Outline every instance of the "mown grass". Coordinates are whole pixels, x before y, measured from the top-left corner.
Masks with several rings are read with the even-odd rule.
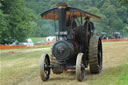
[[[2,69],[0,73],[1,74],[1,78],[0,81],[2,85],[17,85],[17,83],[22,81],[25,77],[30,75],[34,72],[37,70],[35,69],[39,70],[39,63],[40,55],[43,53],[41,52],[46,53],[49,51],[45,49],[45,50],[42,49],[41,51],[29,52],[25,53],[13,54],[4,56],[0,56],[0,66],[1,64],[0,68]]]
[[[12,51],[14,51],[18,49],[5,49],[1,50],[0,48],[0,53]]]
[[[124,64],[125,65],[121,65],[116,67],[105,69],[104,68],[104,72],[97,76],[95,80],[93,81],[91,81],[89,82],[93,85],[127,85],[128,83],[128,65]]]
[[[39,41],[46,41],[46,38],[44,37],[31,37],[31,38],[34,44],[35,43]]]
[[[128,48],[128,43],[126,42],[106,42],[104,43],[103,44],[104,59],[103,66],[103,70],[101,74],[95,75],[90,74],[89,69],[86,69],[86,71],[85,78],[83,82],[78,82],[75,78],[75,73],[73,72],[68,72],[58,75],[51,73],[50,80],[46,82],[42,82],[40,78],[40,72],[39,68],[40,62],[40,57],[42,53],[50,53],[50,48],[46,49],[42,48],[41,50],[35,51],[23,52],[17,54],[17,53],[12,54],[8,55],[0,56],[0,84],[3,85],[128,85],[128,54],[127,56]],[[37,48],[35,49],[39,49],[41,48]],[[23,49],[22,48],[21,51],[23,51]],[[24,51],[25,51],[28,49],[24,50]],[[18,50],[19,51],[20,51],[20,49]],[[30,50],[29,48],[28,50]],[[13,49],[12,51],[14,51]]]

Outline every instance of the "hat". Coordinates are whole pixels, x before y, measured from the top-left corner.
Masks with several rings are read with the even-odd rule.
[[[90,19],[89,15],[88,17],[87,15],[85,18],[86,21],[86,19]]]

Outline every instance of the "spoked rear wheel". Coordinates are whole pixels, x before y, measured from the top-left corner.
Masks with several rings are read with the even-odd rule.
[[[50,60],[48,54],[43,54],[41,55],[40,64],[40,75],[42,80],[45,81],[49,79],[50,75],[50,68],[48,67],[50,64]]]
[[[82,81],[84,79],[85,73],[85,68],[83,60],[83,53],[79,53],[77,57],[76,66],[76,77],[78,81]]]

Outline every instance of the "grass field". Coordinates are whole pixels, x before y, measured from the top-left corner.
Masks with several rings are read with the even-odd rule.
[[[38,37],[40,38],[35,37],[31,37],[31,38],[34,44],[35,43],[39,41],[46,41],[46,38],[44,37]]]
[[[39,64],[40,62],[40,55],[43,53],[50,53],[50,48],[23,49],[13,50],[5,50],[0,52],[0,85],[128,85],[128,42],[104,42],[103,45],[104,58],[103,59],[103,70],[101,74],[94,75],[90,74],[89,69],[86,69],[85,78],[83,82],[78,82],[75,78],[75,73],[73,72],[68,72],[58,75],[51,73],[50,80],[46,82],[41,81],[40,76]]]

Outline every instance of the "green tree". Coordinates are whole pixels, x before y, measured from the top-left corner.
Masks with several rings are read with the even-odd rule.
[[[8,16],[3,14],[3,11],[0,9],[0,40],[0,44],[4,44],[2,43],[7,41],[6,40],[3,36],[9,37],[7,30],[8,32],[8,22],[7,18]],[[0,3],[0,8],[2,7],[3,6],[1,2]]]
[[[35,27],[36,23],[34,21],[35,17],[36,18],[35,16],[30,9],[26,8],[23,0],[4,0],[3,3],[4,7],[3,8],[4,14],[5,14],[9,15],[8,20],[8,29],[6,33],[8,33],[6,34],[10,36],[8,37],[5,35],[1,36],[7,41],[5,42],[4,40],[2,44],[11,43],[17,40],[18,41],[25,41],[25,39],[29,37],[33,32],[34,29],[33,28]]]
[[[49,0],[51,1],[45,0],[25,0],[27,7],[28,7],[33,10],[37,14],[38,18],[37,22],[35,23],[37,23],[37,27],[35,28],[37,28],[35,36],[43,36],[54,35],[50,33],[52,32],[50,31],[53,31],[54,27],[53,28],[53,23],[49,21],[45,20],[40,17],[40,14],[52,8],[55,8],[57,3],[62,1],[67,3],[68,5],[68,6],[77,8],[81,9],[85,11],[88,11],[96,15],[98,15],[102,18],[98,21],[92,20],[96,23],[93,24],[96,24],[96,28],[97,32],[105,31],[109,33],[113,32],[114,31],[120,31],[121,33],[122,29],[124,34],[127,34],[125,29],[124,31],[124,28],[126,28],[128,24],[128,10],[126,6],[123,6],[123,7],[118,4],[118,0],[78,0],[80,1],[76,0]],[[119,0],[122,1],[128,1],[126,0]]]
[[[128,0],[119,0],[119,3],[122,5],[128,6]]]
[[[95,7],[90,7],[88,10],[88,12],[95,14],[101,17],[101,19],[97,20],[92,20],[94,23],[96,27],[96,32],[101,33],[99,32],[106,31],[105,29],[107,29],[106,23],[107,25],[107,20],[106,16],[101,13],[100,11],[101,10]]]
[[[53,23],[49,21],[47,21],[41,18],[40,14],[47,10],[51,8],[55,8],[56,6],[56,1],[58,0],[47,1],[49,0],[25,0],[26,2],[27,7],[31,9],[33,9],[36,14],[36,15],[38,18],[37,22],[36,20],[37,26],[35,31],[35,35],[33,36],[40,37],[46,36],[53,35],[55,34],[50,31],[55,27],[51,28],[52,24]],[[49,24],[50,22],[51,24]]]

